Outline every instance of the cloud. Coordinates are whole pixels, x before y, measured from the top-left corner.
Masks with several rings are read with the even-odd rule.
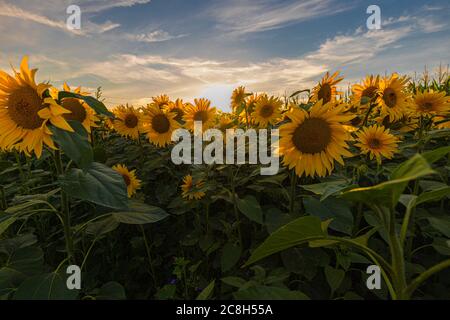
[[[179,35],[172,35],[167,32],[163,30],[157,30],[147,33],[134,34],[128,33],[124,34],[123,37],[129,40],[141,42],[151,43],[156,42],[162,42],[174,39],[178,39],[187,36],[183,34]]]
[[[147,4],[151,2],[151,0],[88,0],[83,2],[82,6],[84,11],[87,12],[98,12],[108,10],[113,8],[122,7],[130,7],[136,5],[143,4]]]
[[[241,34],[264,31],[281,28],[287,25],[304,21],[320,16],[332,15],[349,9],[351,5],[344,5],[333,0],[319,0],[291,1],[281,3],[273,0],[252,1],[248,0],[231,0],[226,2],[224,6],[222,1],[207,12],[214,17],[218,23],[219,28],[229,32]]]

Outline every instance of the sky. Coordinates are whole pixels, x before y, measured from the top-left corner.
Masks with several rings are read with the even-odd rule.
[[[264,92],[279,95],[311,87],[328,71],[340,70],[345,79],[341,85],[346,87],[370,73],[382,74],[394,72],[411,75],[423,71],[425,64],[431,72],[441,64],[447,66],[450,62],[450,3],[446,0],[425,1],[417,0],[366,1],[362,0],[98,0],[0,0],[0,69],[10,72],[10,64],[17,66],[24,55],[29,55],[31,66],[39,69],[37,77],[39,81],[49,81],[58,88],[65,82],[74,87],[81,86],[91,92],[101,85],[106,104],[110,107],[127,103],[141,105],[148,103],[154,95],[167,94],[172,98],[183,98],[189,101],[196,97],[210,98],[215,106],[227,112],[232,89],[240,85],[246,86],[249,92]],[[381,30],[369,30],[366,25],[368,5],[377,4],[381,10]],[[69,30],[66,23],[68,5],[78,5],[81,10],[81,29]]]

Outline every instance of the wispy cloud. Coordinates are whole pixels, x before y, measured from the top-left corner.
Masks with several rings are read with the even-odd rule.
[[[248,0],[230,0],[219,4],[210,9],[209,13],[215,18],[218,23],[219,28],[231,32],[240,34],[265,31],[280,28],[290,24],[305,21],[320,16],[324,16],[338,13],[350,9],[351,5],[331,0],[316,0],[294,1],[283,2],[271,0],[254,1]]]
[[[151,43],[156,42],[162,42],[181,38],[186,36],[185,34],[177,35],[172,35],[169,33],[163,30],[156,30],[151,32],[145,33],[132,34],[130,33],[124,34],[124,37],[129,40],[141,42]]]

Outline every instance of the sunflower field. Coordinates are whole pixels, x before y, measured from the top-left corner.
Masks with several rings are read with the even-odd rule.
[[[25,56],[18,69],[0,71],[0,299],[153,299],[158,300],[221,299],[349,299],[450,299],[450,75],[444,71],[432,79],[426,76],[417,81],[398,74],[370,76],[340,92],[343,78],[339,72],[328,73],[311,89],[303,88],[289,96],[280,97],[250,92],[241,86],[232,93],[230,113],[219,111],[204,97],[188,102],[163,95],[157,96],[146,106],[121,105],[111,109],[105,107],[100,90],[91,94],[65,84],[61,89],[35,80],[37,69],[30,69]],[[263,176],[258,164],[174,164],[171,159],[172,135],[179,128],[194,131],[194,121],[201,121],[204,129],[279,129],[279,147],[274,152],[281,162],[277,175]],[[81,288],[69,289],[66,282],[68,266],[77,266],[81,272]],[[369,288],[370,267],[379,270],[381,279],[378,288]]]

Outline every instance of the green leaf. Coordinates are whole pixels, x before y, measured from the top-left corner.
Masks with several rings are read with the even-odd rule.
[[[384,205],[390,208],[396,205],[401,195],[409,182],[410,181],[431,174],[435,173],[425,159],[421,155],[417,154],[412,158],[403,163],[394,170],[391,175],[390,180],[371,187],[360,188],[356,188],[343,193],[341,196],[345,199],[371,204]]]
[[[226,272],[233,268],[240,258],[242,250],[240,246],[230,242],[229,242],[224,245],[222,252],[221,261],[221,266],[222,272]]]
[[[300,291],[292,291],[288,289],[279,287],[267,286],[254,286],[249,288],[238,291],[232,294],[236,300],[309,300],[309,297]]]
[[[36,247],[26,247],[17,250],[12,253],[8,260],[6,267],[16,270],[27,275],[34,275],[41,272],[43,267],[44,257],[44,253],[40,248]]]
[[[70,97],[80,99],[85,101],[96,113],[105,115],[109,117],[114,117],[113,113],[109,111],[103,103],[94,98],[90,96],[86,96],[78,94],[72,92],[60,91],[58,97],[59,100]]]
[[[197,300],[205,300],[209,299],[213,292],[215,284],[215,280],[213,280],[198,296],[196,299]]]
[[[112,213],[113,218],[117,221],[121,223],[137,225],[141,225],[150,223],[154,223],[163,220],[169,216],[164,210],[158,207],[152,206],[136,200],[131,200],[129,203],[129,210],[118,212]]]
[[[439,160],[450,153],[450,146],[445,146],[447,147],[442,147],[434,150],[422,153],[421,155],[431,164]]]
[[[10,214],[5,214],[0,212],[0,236],[17,220],[17,216]]]
[[[306,216],[297,219],[285,225],[273,233],[257,248],[253,252],[251,256],[244,266],[246,266],[273,254],[309,241],[319,239],[326,236],[326,235],[322,228],[322,222],[318,217]]]
[[[89,223],[86,229],[86,233],[92,235],[96,237],[99,237],[103,235],[113,231],[119,226],[119,222],[111,216],[109,216],[101,220]]]
[[[338,193],[349,189],[350,188],[354,187],[356,185],[349,185],[347,181],[345,180],[338,180],[336,181],[332,181],[315,184],[307,185],[303,185],[301,186],[302,188],[311,192],[317,195],[321,195],[320,201],[323,201],[329,197]]]
[[[447,186],[442,188],[433,190],[432,191],[424,192],[418,196],[416,202],[416,206],[423,203],[427,202],[438,201],[445,197],[450,195],[450,187],[448,186]]]
[[[88,140],[88,134],[80,122],[76,121],[69,121],[70,126],[74,129],[75,132],[69,132],[65,130],[60,129],[56,127],[52,127],[52,131],[54,139],[68,157],[76,163],[80,168],[84,169],[88,168],[93,161],[93,151],[91,146]]]
[[[228,276],[230,277],[225,277],[221,279],[221,281],[230,286],[236,287],[238,288],[242,287],[246,284],[246,280],[242,279],[243,278],[232,276]]]
[[[78,290],[71,290],[67,289],[66,282],[61,275],[54,273],[49,273],[47,274],[42,274],[26,279],[18,288],[14,296],[14,300],[74,300],[78,295]]]
[[[334,199],[332,200],[328,199],[322,202],[312,197],[308,197],[304,199],[305,211],[310,215],[319,217],[322,220],[332,219],[329,228],[349,235],[352,233],[353,223],[353,215],[350,209],[347,205],[346,202],[340,199]]]
[[[248,218],[253,221],[262,224],[263,222],[263,215],[262,210],[259,203],[255,197],[248,194],[245,198],[241,199],[237,199],[237,205],[239,210]]]
[[[345,276],[345,272],[344,271],[340,269],[336,269],[329,266],[326,266],[324,270],[327,281],[332,291],[333,292],[334,292],[338,289],[342,282]]]
[[[450,238],[450,218],[445,216],[445,217],[440,218],[434,217],[429,217],[428,220],[433,228],[437,230],[447,237]]]
[[[83,170],[74,168],[64,175],[60,177],[60,184],[64,191],[72,197],[75,198],[87,201],[110,208],[121,209],[128,208],[128,198],[126,186],[123,177],[118,173],[112,169],[100,163],[93,162],[89,168],[84,172]]]
[[[16,290],[16,289],[24,279],[24,275],[22,273],[10,268],[4,267],[0,269],[0,297],[6,295],[8,295]]]
[[[111,282],[105,283],[100,289],[99,293],[96,298],[99,300],[125,300],[126,296],[125,291],[122,285],[116,282],[112,281]]]

